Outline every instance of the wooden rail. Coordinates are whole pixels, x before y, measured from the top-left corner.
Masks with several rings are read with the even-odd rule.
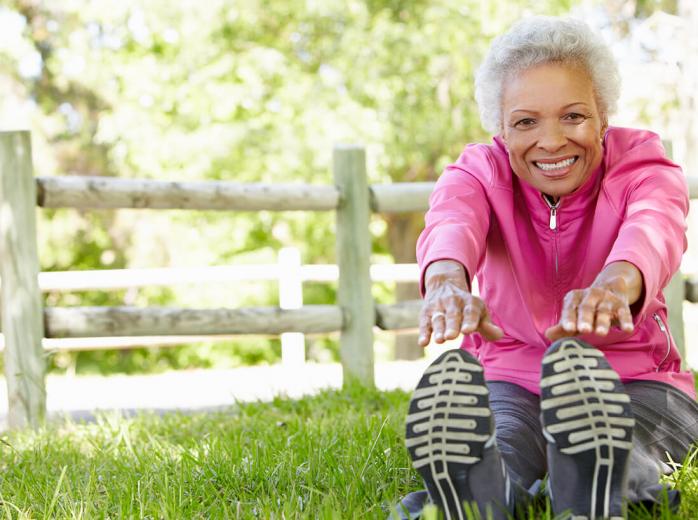
[[[338,306],[326,305],[312,305],[297,309],[281,309],[277,307],[230,309],[204,309],[113,307],[80,307],[46,308],[44,312],[47,337],[56,338],[139,336],[252,334],[271,334],[276,335],[286,332],[319,333],[339,331],[344,328],[342,309]]]
[[[40,424],[45,412],[45,370],[42,339],[132,336],[209,336],[247,334],[325,333],[340,331],[340,351],[345,379],[356,378],[373,384],[373,326],[388,330],[408,330],[417,327],[420,302],[414,301],[391,305],[375,305],[371,295],[370,234],[368,229],[370,213],[419,212],[426,210],[433,183],[367,185],[364,149],[353,146],[336,147],[333,158],[334,186],[244,184],[228,182],[177,182],[85,177],[33,177],[29,132],[0,132],[0,275],[2,279],[2,328],[5,333],[5,363],[9,397],[9,423],[12,428]],[[336,211],[338,267],[331,274],[339,276],[337,305],[306,306],[299,308],[195,309],[115,307],[41,308],[34,209],[36,205],[46,208],[111,209],[119,208],[260,211]],[[698,285],[676,276],[666,293],[672,301],[670,312],[675,319],[680,319],[680,305],[685,296],[696,302]],[[698,178],[688,178],[691,198],[698,198]]]
[[[293,184],[244,184],[220,181],[200,182],[186,182],[126,179],[105,177],[37,177],[37,206],[47,208],[108,209],[171,209],[245,211],[325,211],[337,209],[341,203],[339,190],[332,186]],[[425,212],[428,208],[428,198],[434,186],[433,182],[399,183],[371,185],[369,189],[371,210],[380,213]],[[687,177],[690,198],[698,199],[698,177]]]
[[[175,267],[167,268],[117,269],[40,272],[38,280],[41,292],[66,291],[108,290],[152,286],[166,286],[188,284],[264,281],[277,281],[285,275],[283,263],[271,264],[220,266],[184,268]],[[375,282],[415,282],[419,280],[419,270],[417,264],[375,264],[370,266],[370,279]],[[339,279],[339,266],[332,264],[301,264],[298,274],[298,281],[332,282]]]
[[[184,182],[128,179],[101,177],[77,177],[37,177],[37,205],[46,208],[112,209],[124,208],[145,209],[166,209],[258,211],[262,210],[285,211],[309,210],[313,211],[336,210],[340,201],[339,191],[334,186],[320,186],[297,184],[243,184],[231,182]]]

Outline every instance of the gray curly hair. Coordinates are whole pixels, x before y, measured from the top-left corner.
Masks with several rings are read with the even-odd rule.
[[[478,104],[482,126],[489,132],[496,134],[502,131],[501,103],[504,83],[513,75],[536,65],[554,62],[580,66],[590,75],[601,115],[606,118],[615,111],[620,94],[620,76],[617,64],[608,46],[583,21],[567,18],[537,16],[524,19],[513,25],[509,31],[494,40],[483,62],[475,74],[475,96]]]

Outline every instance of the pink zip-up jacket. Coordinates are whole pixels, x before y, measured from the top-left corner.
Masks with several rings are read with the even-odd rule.
[[[481,294],[494,320],[504,331],[504,337],[491,343],[476,333],[465,336],[461,346],[478,357],[485,369],[487,379],[514,383],[539,394],[540,365],[549,341],[544,335],[545,330],[559,321],[563,298],[569,290],[588,287],[605,266],[616,261],[629,261],[642,272],[644,288],[640,301],[633,305],[635,331],[627,334],[614,326],[605,338],[589,334],[579,337],[602,350],[623,381],[648,380],[669,383],[695,398],[693,375],[680,369],[680,357],[667,325],[667,313],[662,291],[677,270],[686,247],[685,222],[689,202],[685,178],[679,166],[667,159],[658,136],[648,131],[611,127],[605,133],[603,163],[576,192],[562,197],[555,216],[539,191],[513,175],[504,141],[495,136],[493,145],[478,144],[468,145],[455,164],[449,165],[440,177],[431,196],[424,229],[417,243],[417,257],[422,273],[422,294],[425,269],[433,262],[447,258],[462,263],[468,274],[477,276]]]

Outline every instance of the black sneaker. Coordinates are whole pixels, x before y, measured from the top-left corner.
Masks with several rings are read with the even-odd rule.
[[[446,519],[466,520],[466,509],[479,510],[483,518],[506,519],[513,506],[512,493],[508,476],[495,442],[494,420],[489,407],[488,390],[485,384],[483,369],[475,358],[463,350],[452,350],[444,353],[427,368],[413,394],[407,419],[406,442],[415,467],[423,478],[432,500],[443,512]]]
[[[548,442],[549,489],[554,513],[560,514],[565,512],[575,519],[619,519],[624,517],[624,499],[627,481],[627,467],[632,446],[632,433],[635,422],[628,397],[618,375],[611,367],[601,351],[576,338],[566,338],[556,342],[547,350],[543,359],[541,385],[541,415],[544,435]]]

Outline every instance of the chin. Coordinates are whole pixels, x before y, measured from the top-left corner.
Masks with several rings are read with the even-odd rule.
[[[577,187],[571,189],[567,189],[559,187],[553,188],[552,187],[548,189],[543,189],[542,192],[554,197],[560,197],[568,195],[576,191]]]

